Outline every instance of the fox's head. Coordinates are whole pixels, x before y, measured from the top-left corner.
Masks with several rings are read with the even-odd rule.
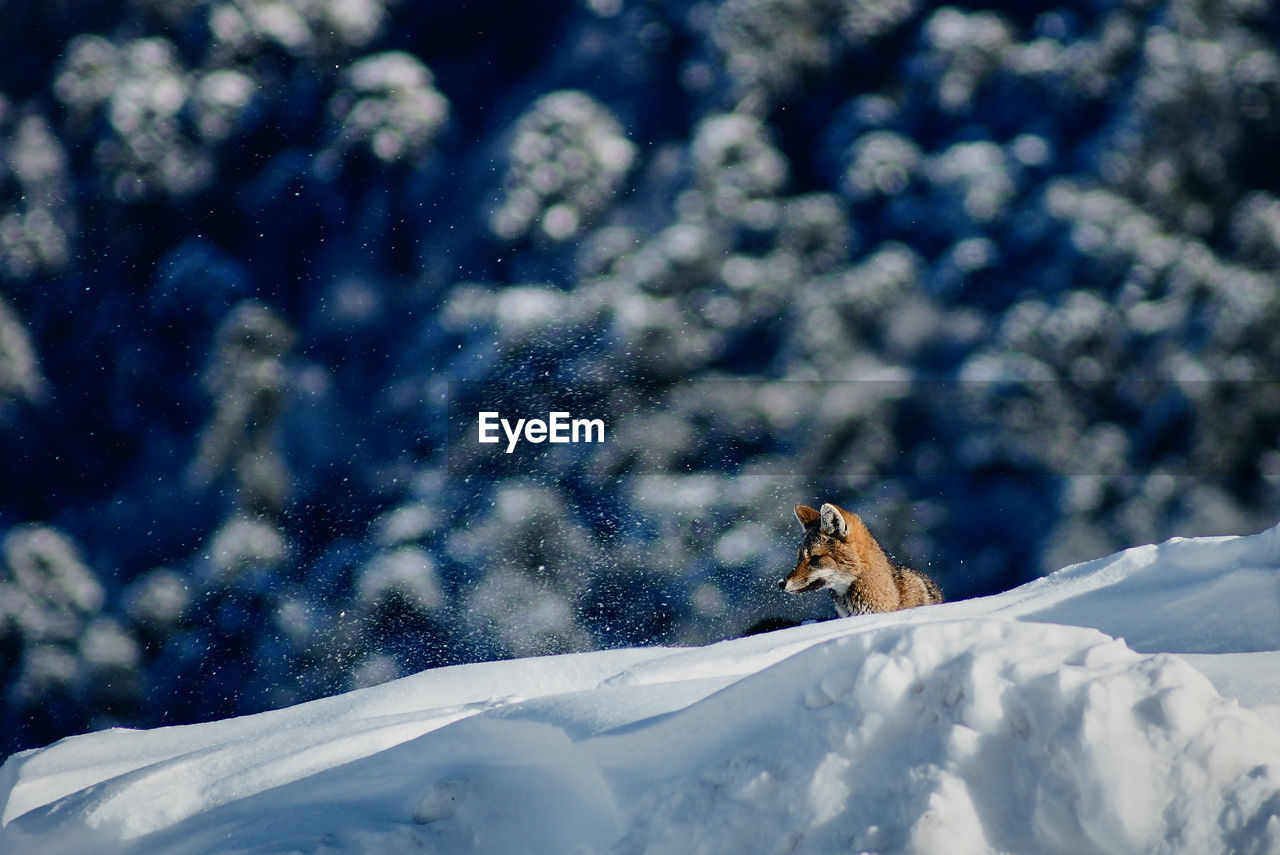
[[[797,593],[829,588],[837,595],[843,595],[856,580],[861,563],[850,537],[857,531],[866,529],[858,516],[830,503],[824,503],[818,511],[803,505],[795,505],[795,514],[804,529],[804,537],[798,553],[797,564],[791,573],[779,582],[779,588],[791,593]]]

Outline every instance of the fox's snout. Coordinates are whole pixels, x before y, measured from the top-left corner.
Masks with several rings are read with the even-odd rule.
[[[798,593],[816,590],[825,586],[825,582],[821,575],[812,573],[807,566],[801,564],[786,577],[779,581],[779,588],[784,591],[792,593]]]
[[[780,590],[794,593],[804,586],[804,582],[801,576],[800,568],[798,567],[786,576],[779,580],[778,586]]]

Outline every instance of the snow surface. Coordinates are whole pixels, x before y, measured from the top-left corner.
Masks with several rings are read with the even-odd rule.
[[[397,853],[401,852],[586,853],[924,852],[935,853],[1280,853],[1280,530],[1279,526],[1251,537],[1178,539],[1070,567],[1002,595],[891,614],[835,620],[694,649],[629,649],[443,668],[329,699],[238,719],[146,731],[108,730],[9,757],[0,772],[0,853]]]

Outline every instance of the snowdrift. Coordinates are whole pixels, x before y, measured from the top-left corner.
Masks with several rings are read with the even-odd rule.
[[[1280,853],[1280,526],[1251,537],[1179,539],[1075,566],[998,596],[879,616],[843,619],[692,649],[633,649],[443,668],[361,691],[251,717],[149,731],[104,730],[10,757],[0,771],[0,853],[393,853],[397,852],[666,853],[802,852]]]

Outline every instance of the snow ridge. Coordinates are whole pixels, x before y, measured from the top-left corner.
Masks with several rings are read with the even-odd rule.
[[[736,852],[1157,853],[1280,853],[1280,567],[1279,526],[1252,537],[1179,539],[1071,567],[999,596],[885,615],[837,620],[694,649],[639,649],[458,666],[271,713],[181,728],[94,733],[10,757],[0,772],[0,853],[198,853],[577,852],[621,855]]]

